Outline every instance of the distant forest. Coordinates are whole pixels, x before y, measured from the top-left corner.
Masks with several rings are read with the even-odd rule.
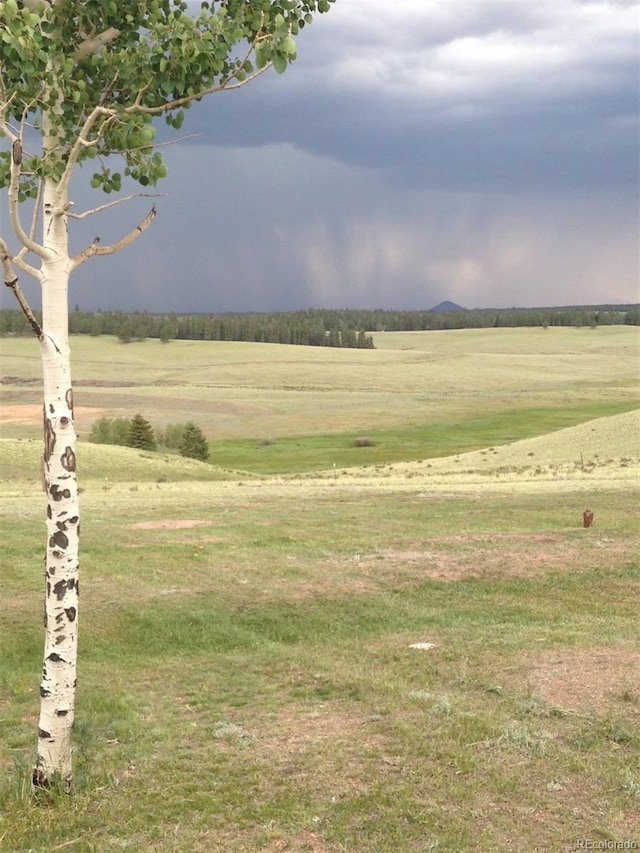
[[[430,331],[472,328],[569,326],[594,328],[601,325],[640,325],[640,305],[571,306],[554,308],[471,309],[410,311],[374,310],[336,310],[314,309],[292,312],[227,314],[156,314],[144,312],[129,313],[101,311],[87,312],[76,309],[69,314],[70,334],[115,335],[124,343],[154,338],[166,343],[174,339],[259,342],[355,348],[375,348],[371,333],[386,331]],[[0,309],[0,336],[33,334],[31,328],[19,310]]]

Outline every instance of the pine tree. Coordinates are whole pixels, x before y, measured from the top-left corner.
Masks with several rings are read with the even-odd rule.
[[[181,455],[185,457],[196,459],[200,461],[207,462],[209,455],[209,450],[207,441],[205,436],[201,429],[194,422],[188,422],[185,426],[179,448]]]
[[[127,445],[131,447],[146,450],[157,450],[157,445],[153,429],[150,423],[140,414],[136,414],[130,423],[127,441]]]

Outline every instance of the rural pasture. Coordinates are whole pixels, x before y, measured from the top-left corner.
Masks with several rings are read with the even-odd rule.
[[[375,334],[375,351],[214,342],[121,343],[109,338],[72,338],[78,425],[82,521],[80,646],[74,793],[34,805],[29,798],[42,650],[42,559],[45,503],[40,488],[40,389],[37,345],[30,339],[0,339],[0,511],[3,607],[0,639],[0,850],[14,853],[144,851],[182,853],[396,853],[576,850],[578,841],[640,843],[640,525],[638,520],[640,460],[639,331],[629,326],[592,329],[507,329]],[[210,439],[211,463],[86,442],[93,420],[140,412],[156,427],[193,419]],[[582,512],[595,512],[594,527],[582,528]]]

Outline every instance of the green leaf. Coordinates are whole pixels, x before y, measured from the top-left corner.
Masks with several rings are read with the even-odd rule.
[[[267,64],[269,60],[268,54],[268,50],[264,46],[260,45],[256,50],[255,55],[255,60],[256,68],[260,70],[264,68]]]
[[[277,74],[283,74],[287,67],[287,59],[283,56],[279,54],[275,54],[273,58],[273,67]]]
[[[280,51],[295,60],[297,53],[297,49],[296,44],[293,38],[289,34],[279,43],[279,49]]]

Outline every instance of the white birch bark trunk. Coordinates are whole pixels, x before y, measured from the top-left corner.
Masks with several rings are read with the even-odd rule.
[[[35,789],[60,783],[65,791],[70,791],[72,783],[72,758],[71,733],[74,722],[78,631],[78,584],[80,518],[76,472],[76,447],[68,333],[68,281],[71,267],[68,252],[66,218],[63,213],[65,199],[59,197],[60,188],[51,181],[46,181],[43,199],[43,246],[48,252],[41,269],[43,324],[40,342],[44,393],[44,432],[43,483],[47,498],[45,586],[45,644],[42,677],[40,689],[41,703],[38,727],[38,747],[32,782]]]

